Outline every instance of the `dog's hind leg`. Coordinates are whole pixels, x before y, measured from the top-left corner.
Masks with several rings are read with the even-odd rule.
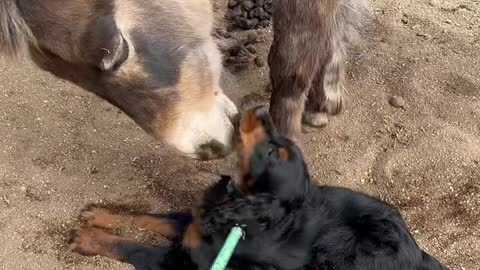
[[[145,245],[141,244],[130,238],[115,236],[97,228],[88,228],[84,229],[75,229],[69,232],[68,241],[71,247],[72,251],[87,256],[96,256],[98,255],[107,257],[134,265],[136,270],[158,269],[169,249],[170,248]]]
[[[136,229],[155,232],[160,234],[168,239],[172,239],[183,234],[188,226],[193,220],[191,213],[154,214],[124,215],[114,214],[107,210],[102,208],[91,207],[84,210],[80,213],[81,218],[85,221],[88,226],[106,229],[114,229],[125,226],[134,226]]]

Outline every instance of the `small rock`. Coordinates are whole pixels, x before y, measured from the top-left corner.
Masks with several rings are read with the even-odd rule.
[[[396,96],[391,96],[388,101],[391,106],[398,108],[404,108],[405,104],[405,102],[403,98]]]
[[[254,28],[256,28],[260,21],[258,20],[260,19],[254,18],[250,20],[249,19],[248,25],[249,23],[249,29]]]
[[[256,47],[251,44],[247,46],[246,47],[246,51],[247,49],[250,53],[255,54],[257,53],[257,51]]]
[[[230,0],[228,3],[228,7],[231,8],[233,8],[238,5],[238,2],[235,0]]]
[[[244,46],[240,45],[236,44],[238,45],[232,46],[229,50],[229,55],[232,56],[238,56],[242,54]]]
[[[255,64],[259,67],[263,67],[265,66],[265,62],[262,58],[258,57],[257,56],[254,60]]]
[[[428,34],[424,33],[416,33],[417,36],[422,37],[426,39],[430,39],[432,37]]]
[[[244,9],[248,11],[252,9],[255,5],[253,2],[254,1],[248,0],[244,0],[246,1],[243,1],[242,5]]]
[[[452,24],[452,21],[450,19],[446,19],[445,22],[446,23],[448,24]]]
[[[257,34],[252,32],[253,33],[249,33],[247,36],[246,44],[254,44],[258,42],[258,38]]]
[[[265,28],[269,26],[270,24],[270,20],[263,20],[258,24],[260,27],[264,27]]]
[[[473,9],[467,5],[465,4],[460,4],[458,7],[458,9],[464,9],[469,11],[473,11]]]
[[[98,169],[94,167],[90,167],[88,170],[89,173],[95,175],[93,174],[98,174],[99,172],[99,170]]]
[[[405,14],[404,14],[401,20],[403,24],[406,24],[404,25],[408,24],[409,20],[407,15]]]
[[[237,8],[230,9],[228,15],[231,18],[235,18],[242,15],[242,9],[241,11],[240,7],[235,7]]]
[[[243,17],[239,17],[237,18],[236,19],[237,25],[242,28],[247,30],[251,28],[251,23],[249,19]]]

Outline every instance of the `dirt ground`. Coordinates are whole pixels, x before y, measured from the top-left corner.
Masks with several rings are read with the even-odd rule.
[[[314,179],[317,183],[348,187],[380,197],[400,207],[420,246],[454,270],[480,269],[480,2],[476,0],[372,0],[373,16],[358,45],[351,51],[346,86],[348,93],[346,111],[321,130],[307,129],[304,138],[307,159]],[[132,269],[126,265],[102,258],[85,258],[70,253],[65,243],[65,232],[78,224],[76,220],[79,210],[89,203],[101,203],[111,207],[137,211],[165,211],[187,207],[195,196],[221,172],[232,172],[232,161],[196,162],[182,157],[152,140],[118,109],[68,83],[59,80],[29,64],[13,65],[0,64],[0,269],[16,270],[45,269]],[[253,67],[231,78],[227,91],[239,105],[248,101],[267,102],[268,69]],[[265,59],[271,37],[270,29],[259,31],[261,43],[257,45],[259,53]],[[392,107],[388,101],[394,95],[405,101],[403,108]]]

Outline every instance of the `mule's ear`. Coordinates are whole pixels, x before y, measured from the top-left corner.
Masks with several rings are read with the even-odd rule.
[[[127,41],[124,38],[120,30],[117,26],[112,15],[108,16],[102,16],[95,19],[91,24],[89,28],[89,32],[85,41],[88,52],[85,53],[90,56],[89,62],[93,64],[103,71],[111,71],[117,69],[128,57],[129,50]]]

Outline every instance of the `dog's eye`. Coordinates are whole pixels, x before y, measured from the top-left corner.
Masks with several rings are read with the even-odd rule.
[[[270,156],[274,153],[274,149],[271,147],[269,147],[267,151],[267,156]]]

